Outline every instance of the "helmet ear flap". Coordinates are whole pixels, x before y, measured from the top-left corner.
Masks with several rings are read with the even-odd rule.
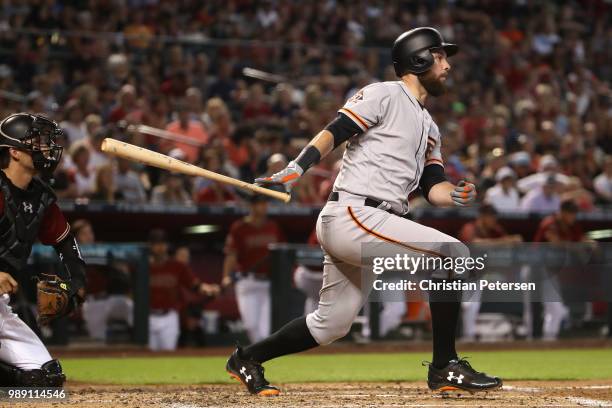
[[[412,71],[416,74],[421,74],[425,72],[430,69],[433,64],[433,56],[429,50],[424,50],[419,53],[410,56],[410,63]]]

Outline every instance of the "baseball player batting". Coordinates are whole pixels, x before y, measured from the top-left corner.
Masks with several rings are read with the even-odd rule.
[[[441,152],[441,134],[424,106],[427,96],[441,96],[445,91],[445,82],[451,68],[447,59],[458,51],[457,45],[444,42],[440,33],[433,28],[421,27],[404,33],[397,38],[392,47],[392,57],[395,71],[400,80],[368,85],[350,98],[338,112],[338,116],[322,130],[286,168],[270,177],[255,181],[264,184],[283,184],[288,191],[302,174],[342,143],[348,141],[341,168],[328,201],[318,217],[316,232],[324,254],[323,282],[317,310],[290,322],[268,338],[244,348],[238,347],[230,357],[226,366],[227,371],[245,385],[250,393],[264,396],[280,394],[280,390],[265,379],[262,364],[274,358],[328,344],[346,335],[368,296],[361,289],[361,248],[364,243],[390,243],[413,255],[421,253],[432,255],[432,248],[453,247],[442,243],[462,244],[452,237],[407,219],[409,194],[420,186],[425,198],[435,206],[468,206],[476,199],[475,186],[467,181],[454,185],[446,180]],[[433,360],[428,366],[428,387],[434,391],[462,390],[472,392],[501,388],[502,380],[477,371],[464,359],[459,358],[455,349],[455,336],[460,307],[461,291],[430,291],[430,303],[433,332]],[[434,256],[450,256],[446,253],[433,253]]]
[[[56,198],[48,184],[39,177],[49,178],[61,159],[62,149],[55,141],[62,132],[58,124],[42,116],[25,113],[17,113],[9,116],[0,122],[0,238],[0,335],[0,387],[61,387],[65,380],[60,363],[51,356],[36,334],[13,312],[9,304],[11,293],[18,291],[18,285],[13,276],[26,265],[33,244],[37,238],[44,244],[54,246],[64,266],[58,274],[41,276],[37,285],[38,307],[38,321],[44,324],[56,318],[69,314],[82,303],[85,283],[85,267],[75,240],[70,232],[70,228],[63,214],[55,202]]]

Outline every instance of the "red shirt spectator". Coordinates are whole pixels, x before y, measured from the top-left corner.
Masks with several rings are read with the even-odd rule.
[[[576,223],[572,225],[569,225],[565,223],[560,219],[558,214],[554,214],[544,218],[541,222],[535,235],[534,240],[536,242],[554,242],[552,236],[557,237],[559,241],[581,242],[584,236],[581,226]]]
[[[236,202],[236,195],[225,186],[224,184],[215,182],[210,185],[200,190],[197,194],[195,200],[196,204],[219,204],[231,202]]]
[[[540,224],[534,238],[534,242],[580,242],[585,240],[584,234],[581,227],[576,221],[576,216],[578,209],[575,203],[571,201],[566,201],[561,204],[560,211],[543,219]]]

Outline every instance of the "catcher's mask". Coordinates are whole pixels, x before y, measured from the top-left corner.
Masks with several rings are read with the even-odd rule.
[[[29,113],[17,113],[9,116],[0,122],[0,147],[9,148],[15,148],[23,151],[30,152],[34,167],[44,176],[50,177],[59,163],[63,150],[62,146],[57,144],[57,138],[64,133],[57,123],[43,116]]]

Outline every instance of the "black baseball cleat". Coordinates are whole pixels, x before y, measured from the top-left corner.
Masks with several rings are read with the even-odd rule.
[[[228,360],[226,366],[226,370],[231,376],[239,381],[246,386],[249,392],[254,395],[265,396],[275,396],[280,394],[280,391],[277,387],[271,386],[264,376],[264,369],[262,365],[254,360],[246,359],[242,356],[242,350],[239,346],[232,354]]]
[[[502,387],[502,380],[497,377],[493,377],[481,372],[474,370],[466,359],[454,359],[449,362],[447,366],[441,369],[437,369],[431,364],[426,364],[429,366],[428,379],[428,386],[433,391],[447,392],[452,391],[466,391],[471,393],[495,390]]]

